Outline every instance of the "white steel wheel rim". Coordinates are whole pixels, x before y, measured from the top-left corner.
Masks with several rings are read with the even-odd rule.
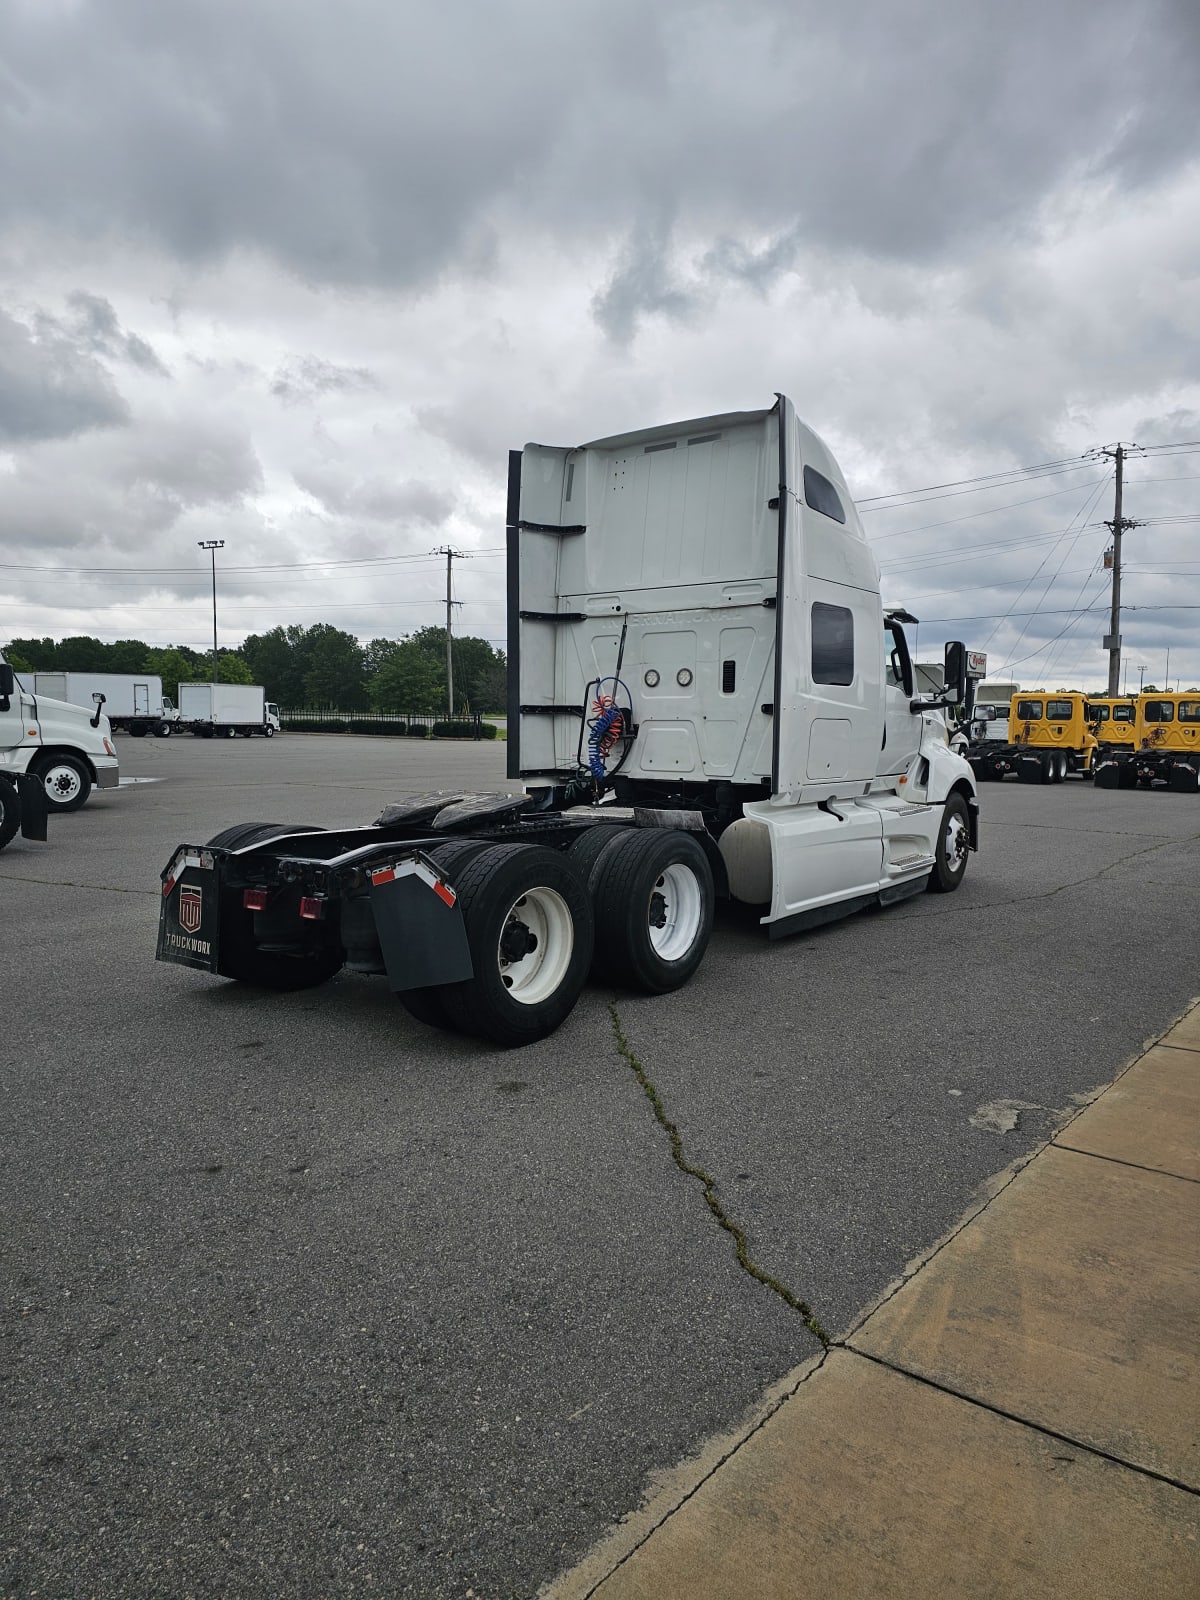
[[[82,783],[79,774],[74,768],[63,765],[54,765],[46,772],[44,782],[47,794],[51,801],[66,803],[76,798],[81,793]]]
[[[944,846],[947,863],[951,872],[956,874],[961,871],[965,864],[967,852],[967,830],[961,814],[956,811],[946,817],[944,840]]]
[[[671,863],[660,875],[652,891],[647,910],[648,933],[652,947],[661,960],[669,962],[681,959],[689,953],[700,931],[703,919],[703,897],[699,881],[692,869],[681,863]],[[664,903],[660,913],[664,915],[662,926],[657,925],[654,913],[656,896]]]
[[[574,949],[574,922],[566,901],[555,890],[542,886],[528,891],[514,902],[505,917],[497,950],[500,977],[509,997],[520,1004],[534,1005],[554,996],[565,978]],[[533,948],[515,959],[504,954],[504,939],[522,924],[534,942]]]

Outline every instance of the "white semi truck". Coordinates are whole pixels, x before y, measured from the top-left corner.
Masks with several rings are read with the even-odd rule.
[[[84,805],[94,787],[113,788],[119,783],[119,764],[109,721],[98,702],[90,716],[84,708],[33,692],[0,653],[0,774],[10,780],[10,788],[24,773],[38,781],[50,812],[70,812]]]
[[[164,696],[161,677],[148,674],[129,674],[40,671],[33,674],[34,693],[91,709],[99,702],[114,730],[126,731],[136,737],[154,736],[167,737],[174,731],[180,716],[169,697]]]
[[[661,993],[686,983],[703,959],[718,897],[754,905],[772,938],[921,892],[957,890],[978,840],[978,806],[971,768],[949,748],[944,706],[964,697],[967,663],[962,644],[946,646],[944,694],[917,695],[904,625],[914,618],[881,610],[878,567],[834,456],[780,395],[773,406],[625,433],[573,448],[530,445],[510,456],[508,528],[509,683],[507,771],[521,793],[406,797],[365,827],[327,831],[294,823],[244,823],[176,851],[163,873],[157,957],[274,990],[319,984],[342,968],[382,975],[419,1020],[513,1045],[544,1037],[563,1021],[591,970],[608,983]]]
[[[270,738],[279,730],[278,707],[265,700],[265,690],[260,686],[213,683],[182,683],[178,686],[181,725],[198,737],[211,738],[215,736],[230,738],[260,734]]]

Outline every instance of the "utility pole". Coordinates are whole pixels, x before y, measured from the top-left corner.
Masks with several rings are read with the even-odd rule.
[[[1109,634],[1104,637],[1103,644],[1109,655],[1108,697],[1116,697],[1119,692],[1121,669],[1121,553],[1122,535],[1125,530],[1138,526],[1136,522],[1122,516],[1123,472],[1126,450],[1139,448],[1118,443],[1114,446],[1101,449],[1095,454],[1112,458],[1115,463],[1115,498],[1113,519],[1106,523],[1113,535],[1112,558],[1112,596]]]
[[[446,661],[447,667],[448,717],[454,719],[454,695],[452,649],[452,611],[454,603],[452,596],[452,563],[455,558],[464,559],[464,553],[456,550],[449,546],[441,546],[430,553],[446,556],[447,563],[446,580]]]
[[[1139,678],[1139,686],[1138,693],[1140,698],[1142,692],[1144,679],[1144,675],[1146,668],[1146,664],[1138,664]]]
[[[213,682],[215,686],[218,681],[217,609],[216,592],[215,559],[216,550],[224,547],[225,540],[210,540],[208,541],[197,541],[199,548],[210,551],[212,559],[212,597],[213,619],[213,647],[212,654]]]

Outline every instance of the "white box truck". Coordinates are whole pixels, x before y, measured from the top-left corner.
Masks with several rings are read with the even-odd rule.
[[[162,737],[170,736],[179,719],[179,714],[169,697],[164,696],[161,677],[147,674],[127,675],[107,673],[40,671],[33,674],[35,693],[93,710],[100,703],[114,730],[126,731],[137,738],[151,734]]]
[[[956,891],[978,840],[978,805],[971,767],[950,749],[944,708],[966,694],[966,649],[947,644],[943,694],[917,694],[902,613],[882,610],[878,569],[841,471],[829,450],[780,395],[773,406],[618,434],[578,447],[528,446],[510,456],[508,526],[508,776],[524,787],[517,795],[431,794],[400,799],[368,826],[327,830],[280,822],[233,825],[202,844],[180,845],[163,872],[157,957],[275,990],[319,985],[340,969],[382,975],[418,1020],[515,1046],[546,1036],[569,1014],[591,970],[606,983],[661,994],[688,981],[704,957],[718,898],[754,905],[772,938],[924,891]]]
[[[85,709],[33,691],[33,674],[17,674],[0,653],[0,774],[9,780],[10,789],[24,773],[38,781],[50,812],[73,812],[85,803],[94,787],[113,788],[119,783],[119,764],[109,721],[98,703],[90,716]]]
[[[272,737],[279,729],[278,711],[274,704],[266,702],[263,686],[203,683],[180,683],[179,688],[179,709],[181,725],[200,738],[249,736],[256,734]]]

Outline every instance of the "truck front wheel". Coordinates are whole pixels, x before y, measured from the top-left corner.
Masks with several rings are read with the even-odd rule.
[[[537,846],[499,845],[482,850],[455,880],[474,971],[473,979],[444,987],[444,1006],[461,1020],[464,1029],[507,1047],[531,1043],[553,1033],[573,1008],[586,980],[593,950],[593,918],[587,891],[577,872],[560,852]]]
[[[701,963],[712,931],[715,898],[712,871],[703,847],[686,832],[626,829],[601,850],[593,865],[589,879],[596,919],[596,975],[650,993],[665,993],[683,986]]]
[[[965,874],[969,849],[969,818],[967,805],[962,795],[956,792],[949,796],[944,808],[935,851],[935,864],[927,885],[929,891],[936,893],[951,893],[959,887]]]
[[[56,755],[45,758],[29,769],[42,780],[51,812],[63,813],[77,810],[88,800],[92,786],[91,776],[85,765],[76,758],[65,755]]]

